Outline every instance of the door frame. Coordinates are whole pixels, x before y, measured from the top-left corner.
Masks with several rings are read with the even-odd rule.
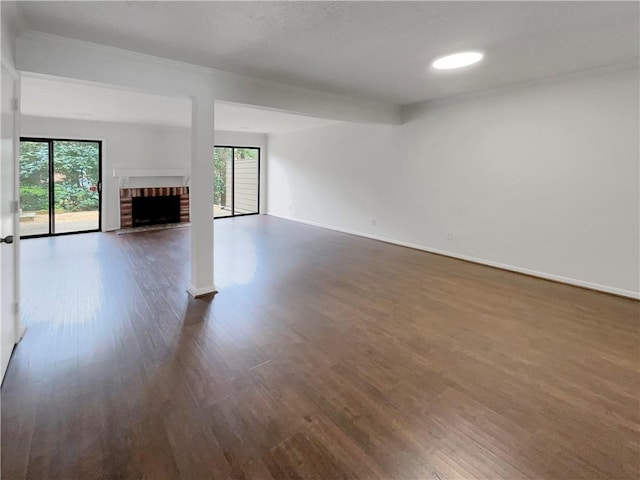
[[[214,220],[228,218],[256,215],[260,215],[261,185],[261,174],[262,152],[261,147],[255,146],[225,145],[214,145],[214,148],[228,148],[232,150],[231,155],[231,167],[232,171],[231,176],[232,181],[231,190],[231,197],[232,215],[229,215],[217,217],[214,216]],[[235,214],[235,149],[251,149],[259,151],[258,152],[257,190],[257,212],[251,213]]]
[[[49,182],[49,232],[44,234],[40,234],[24,236],[19,236],[24,239],[59,236],[87,233],[102,232],[103,180],[103,140],[58,138],[56,137],[39,137],[21,136],[18,145],[18,173],[19,179],[20,156],[20,145],[22,141],[33,142],[45,142],[49,144],[48,160]],[[52,233],[55,221],[54,202],[54,182],[53,177],[54,173],[54,154],[53,143],[56,142],[73,142],[94,143],[98,143],[98,191],[99,195],[98,202],[98,225],[97,229],[74,231],[70,232]]]
[[[0,62],[3,70],[8,74],[5,78],[4,71],[0,83],[12,82],[11,114],[11,122],[12,133],[10,141],[12,145],[10,161],[13,165],[12,192],[12,204],[11,208],[13,232],[0,232],[4,235],[13,233],[14,239],[11,249],[11,253],[13,257],[13,285],[2,286],[2,302],[10,301],[13,307],[9,309],[10,315],[10,320],[13,324],[13,347],[6,366],[10,365],[13,354],[13,350],[23,337],[25,333],[25,328],[22,324],[20,316],[20,250],[19,225],[19,159],[20,103],[20,86],[21,74],[2,56]],[[0,370],[0,383],[4,380],[5,370]],[[6,244],[2,246],[6,251]],[[4,298],[6,294],[8,298]]]

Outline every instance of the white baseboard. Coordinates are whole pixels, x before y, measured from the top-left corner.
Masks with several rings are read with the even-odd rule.
[[[206,287],[200,288],[196,288],[192,286],[190,286],[187,290],[187,292],[193,296],[195,298],[196,298],[209,294],[213,293],[217,293],[219,291],[213,286]]]
[[[581,280],[538,271],[483,259],[457,253],[424,246],[360,232],[287,216],[272,213],[268,213],[268,215],[313,226],[327,229],[339,232],[358,236],[415,249],[462,260],[524,274],[544,279],[593,290],[633,299],[640,300],[640,292],[636,292],[632,291]]]

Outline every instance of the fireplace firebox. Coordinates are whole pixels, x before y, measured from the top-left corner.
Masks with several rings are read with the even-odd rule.
[[[135,227],[160,224],[177,223],[180,221],[180,197],[177,195],[169,195],[167,196],[143,197],[136,197],[132,198],[132,226]]]
[[[180,187],[158,187],[136,188],[120,188],[120,228],[126,228],[160,224],[189,222],[189,189],[187,185]]]

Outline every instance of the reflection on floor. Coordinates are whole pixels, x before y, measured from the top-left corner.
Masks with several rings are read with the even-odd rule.
[[[2,479],[177,478],[367,478],[437,479],[454,478],[638,478],[639,368],[638,302],[627,300],[265,216],[254,216],[215,222],[217,296],[194,300],[188,297],[190,228],[128,235],[93,234],[29,240],[23,243],[22,312],[29,331],[15,352],[2,391]]]

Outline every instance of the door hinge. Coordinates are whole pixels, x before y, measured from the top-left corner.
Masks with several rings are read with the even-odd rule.
[[[10,209],[11,213],[16,214],[19,212],[19,201],[17,200],[15,200],[10,202]]]
[[[13,302],[13,309],[12,307],[13,314],[18,315],[19,313],[19,302]]]
[[[12,111],[17,112],[19,107],[19,103],[18,98],[15,98],[15,97],[11,99],[11,109]]]
[[[98,192],[101,193],[102,193],[102,182],[98,182]]]

